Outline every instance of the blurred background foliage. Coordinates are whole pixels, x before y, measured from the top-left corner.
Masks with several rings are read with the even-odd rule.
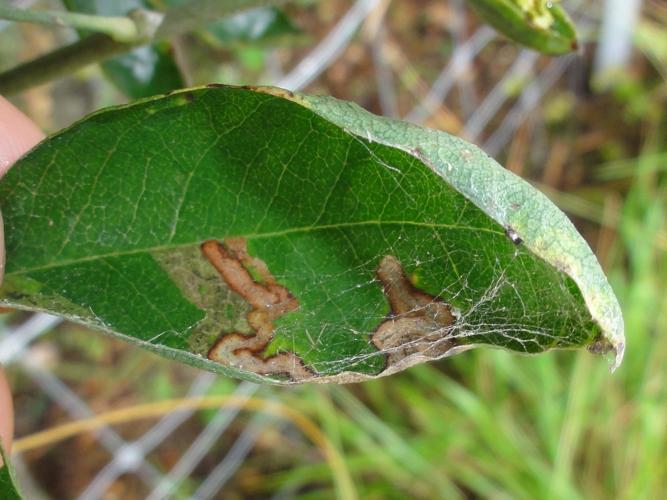
[[[341,452],[361,498],[606,498],[638,499],[667,497],[667,175],[667,6],[659,0],[646,0],[636,27],[632,56],[625,66],[596,86],[593,67],[602,2],[580,2],[577,14],[583,45],[543,97],[524,109],[516,128],[493,154],[512,171],[532,180],[571,216],[598,256],[623,306],[628,347],[624,364],[612,375],[606,363],[585,352],[558,352],[529,358],[484,348],[372,382],[347,386],[253,387],[254,396],[281,402],[311,418]],[[6,367],[15,395],[17,436],[24,436],[71,419],[73,394],[93,413],[189,394],[198,372],[65,322],[38,338]],[[306,90],[355,101],[373,112],[403,117],[422,107],[432,83],[451,60],[459,37],[466,39],[483,29],[474,15],[455,0],[380,1],[342,53]],[[277,82],[321,40],[350,8],[351,2],[301,1],[214,24],[210,29],[177,37],[167,46],[153,49],[173,58],[185,85],[215,82],[247,84]],[[207,445],[205,455],[174,489],[174,498],[188,498],[213,474],[227,474],[225,484],[213,498],[327,498],[335,495],[331,471],[318,450],[290,423],[241,412]],[[421,114],[426,124],[490,145],[494,136],[554,59],[533,54],[534,71],[511,71],[526,51],[509,42],[495,37],[460,74],[446,99]],[[114,457],[90,433],[51,447],[32,450],[16,458],[28,498],[76,498],[91,488]],[[46,131],[54,132],[100,107],[123,102],[143,91],[104,77],[115,71],[111,62],[23,92],[12,100]],[[5,23],[0,26],[0,72],[77,37],[71,30]],[[216,411],[199,412],[159,439],[146,459],[152,469],[167,476],[188,448],[219,417]],[[102,498],[145,498],[152,488],[129,466],[97,490]],[[146,421],[114,428],[128,442],[142,437],[155,422]],[[205,394],[229,394],[240,390],[237,380],[210,379]],[[26,322],[27,313],[5,313],[0,341]],[[505,96],[484,122],[478,115],[494,92]],[[58,2],[40,1],[34,5],[60,9]]]

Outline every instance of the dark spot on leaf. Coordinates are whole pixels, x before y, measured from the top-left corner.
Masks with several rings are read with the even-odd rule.
[[[605,354],[611,351],[613,348],[612,344],[606,339],[602,338],[597,338],[587,347],[588,351],[594,354]],[[623,347],[621,344],[621,350]]]
[[[523,243],[523,239],[519,236],[513,228],[509,227],[507,227],[505,231],[506,236],[516,245],[519,245]]]

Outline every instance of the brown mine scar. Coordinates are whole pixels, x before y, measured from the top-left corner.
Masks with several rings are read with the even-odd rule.
[[[285,375],[294,381],[301,381],[312,378],[316,375],[305,367],[300,358],[293,353],[281,353],[265,358],[260,356],[274,336],[274,321],[285,313],[298,309],[298,302],[285,287],[278,284],[263,261],[250,256],[247,251],[247,245],[244,238],[229,238],[222,243],[216,240],[210,240],[203,243],[201,247],[204,257],[214,266],[230,289],[239,294],[253,307],[246,317],[255,334],[251,335],[243,335],[237,332],[224,333],[208,352],[208,358],[213,361],[237,367],[243,370],[263,375]],[[248,270],[249,266],[261,276],[261,282],[255,281]]]
[[[387,318],[372,335],[371,340],[378,349],[388,355],[387,368],[391,368],[409,357],[439,358],[458,343],[448,336],[456,319],[450,306],[440,299],[432,296],[416,288],[407,277],[400,262],[393,256],[387,255],[382,260],[376,272],[378,278],[382,285],[392,310]]]
[[[287,89],[284,89],[277,87],[258,85],[242,85],[241,88],[252,91],[276,96],[285,98],[292,101],[295,97],[295,93]]]

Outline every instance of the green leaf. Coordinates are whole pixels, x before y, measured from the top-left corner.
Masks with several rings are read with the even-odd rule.
[[[219,20],[210,26],[209,30],[220,43],[227,45],[241,43],[252,43],[272,41],[285,37],[302,34],[301,30],[295,26],[287,15],[279,9],[272,7],[267,7],[248,10]]]
[[[171,54],[171,46],[167,43],[159,42],[152,45],[138,47],[125,54],[101,63],[104,72],[111,82],[126,95],[133,98],[146,97],[154,94],[167,92],[184,86],[183,78]]]
[[[4,500],[22,500],[22,496],[20,492],[15,474],[8,455],[3,447],[2,440],[0,440],[0,463],[4,464],[0,466],[0,497]]]
[[[544,53],[554,55],[564,54],[577,50],[578,46],[575,26],[565,11],[559,4],[559,0],[467,0],[481,18],[501,33],[516,42]]]
[[[390,374],[419,362],[444,357],[480,344],[529,353],[586,346],[597,352],[615,351],[617,365],[623,353],[623,323],[618,304],[592,252],[563,213],[531,186],[498,165],[475,146],[444,133],[378,117],[354,105],[326,97],[299,96],[279,89],[212,86],[184,91],[98,112],[38,145],[0,181],[0,207],[4,215],[7,265],[0,303],[9,306],[50,311],[103,330],[161,354],[206,369],[247,379],[280,382],[316,380],[346,382]]]
[[[158,37],[165,33],[170,33],[176,24],[181,31],[193,30],[222,18],[259,7],[276,6],[287,2],[284,0],[228,0],[224,1],[216,0],[162,0],[171,7],[167,10],[164,19],[157,32]]]
[[[154,44],[138,47],[124,54],[101,63],[101,67],[109,80],[128,97],[135,98],[146,97],[156,94],[164,93],[185,86],[181,73],[172,56],[170,45],[165,42],[159,42]],[[97,0],[65,0],[64,4],[68,10],[82,13],[104,15],[124,15],[133,9],[150,7],[149,3],[142,0],[124,0],[116,2]]]

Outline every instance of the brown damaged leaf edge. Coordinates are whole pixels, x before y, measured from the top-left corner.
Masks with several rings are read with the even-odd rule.
[[[307,103],[298,95],[289,90],[277,87],[267,86],[246,85],[236,86],[232,86],[227,84],[211,83],[205,86],[209,88],[228,88],[233,87],[252,91],[286,99],[300,104],[305,107],[308,107]]]
[[[252,309],[247,315],[248,322],[255,333],[251,335],[244,335],[237,332],[224,332],[207,354],[210,360],[262,375],[284,378],[292,382],[317,381],[321,382],[332,381],[350,382],[369,378],[358,374],[349,373],[332,376],[322,376],[304,365],[303,361],[294,353],[280,353],[266,357],[261,356],[274,336],[274,321],[284,314],[297,310],[299,306],[297,299],[283,286],[277,283],[263,261],[248,254],[245,238],[230,238],[221,243],[216,240],[205,241],[201,247],[204,256],[218,272],[227,285],[251,305]],[[449,336],[453,329],[456,318],[449,306],[441,300],[419,290],[409,281],[399,261],[394,256],[385,256],[378,267],[376,274],[390,305],[390,312],[387,317],[370,336],[370,340],[387,359],[383,374],[392,373],[424,359],[435,359],[443,356],[458,344]],[[252,278],[250,268],[260,277],[260,283]]]

